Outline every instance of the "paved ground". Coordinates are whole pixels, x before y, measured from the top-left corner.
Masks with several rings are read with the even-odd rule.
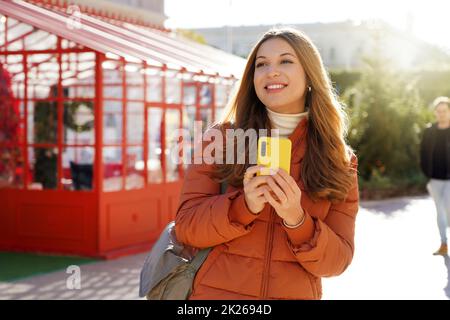
[[[435,221],[435,213],[433,203],[429,197],[414,197],[361,203],[356,229],[356,250],[353,263],[344,274],[337,278],[323,279],[324,299],[450,299],[450,258],[436,257],[431,255],[439,244],[438,230]],[[0,299],[138,299],[139,272],[146,254],[141,254],[113,260],[95,263],[81,266],[81,290],[68,290],[66,284],[69,274],[61,271],[9,283],[0,282]]]
[[[433,202],[429,197],[412,197],[362,203],[356,227],[356,247],[355,256],[352,264],[342,276],[324,280],[324,299],[450,299],[450,257],[435,256],[431,254],[440,246],[440,241],[436,221],[436,215]]]
[[[113,260],[80,265],[81,277],[81,290],[74,289],[72,290],[67,289],[67,282],[72,273],[66,273],[65,271],[55,272],[44,275],[31,277],[23,280],[12,282],[0,282],[0,299],[93,299],[97,300],[108,299],[139,299],[138,295],[139,277],[140,269],[145,258],[146,254],[141,254]]]

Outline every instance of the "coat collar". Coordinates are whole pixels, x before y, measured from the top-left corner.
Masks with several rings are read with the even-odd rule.
[[[306,141],[308,121],[308,117],[303,117],[300,121],[297,126],[294,130],[289,137],[292,143],[292,157],[291,162],[296,163],[300,162],[304,155],[306,151]]]

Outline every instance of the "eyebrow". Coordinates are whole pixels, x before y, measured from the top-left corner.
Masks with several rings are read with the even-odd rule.
[[[289,53],[284,53],[280,55],[280,57],[283,56],[287,55],[291,55],[291,56],[295,57],[293,54]],[[259,56],[254,60],[261,58],[267,58],[264,56]]]

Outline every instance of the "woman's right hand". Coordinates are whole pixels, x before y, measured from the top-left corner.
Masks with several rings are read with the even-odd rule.
[[[245,200],[248,208],[252,213],[257,214],[262,211],[267,201],[264,195],[264,190],[271,190],[268,186],[266,181],[270,176],[265,175],[257,176],[256,177],[256,173],[263,167],[257,165],[248,167],[245,173],[243,181],[244,190],[245,194]]]

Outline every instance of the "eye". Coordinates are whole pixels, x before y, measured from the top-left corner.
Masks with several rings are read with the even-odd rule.
[[[283,64],[288,63],[292,64],[293,62],[289,60],[282,60],[281,63]]]
[[[265,65],[265,63],[261,62],[256,64],[256,68],[258,68]]]

